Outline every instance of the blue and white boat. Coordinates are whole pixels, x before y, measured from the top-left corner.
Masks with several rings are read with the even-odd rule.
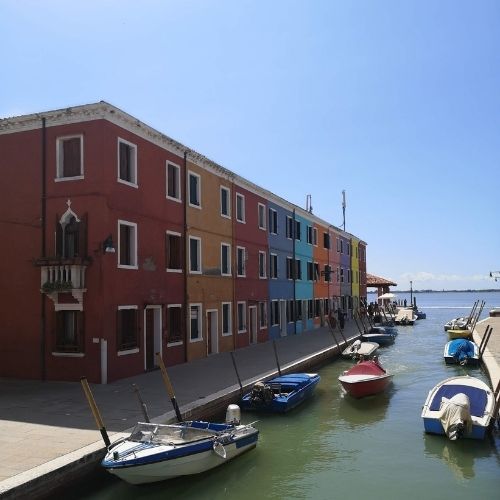
[[[320,379],[319,374],[313,373],[295,373],[291,374],[283,375],[268,380],[255,383],[251,391],[243,396],[239,404],[243,410],[249,410],[278,413],[284,413],[289,411],[299,405],[313,394],[314,390]]]
[[[455,339],[447,342],[444,348],[444,357],[446,364],[456,364],[473,366],[477,366],[480,360],[478,344],[466,339]]]
[[[101,464],[110,473],[131,484],[151,483],[185,475],[197,474],[221,465],[257,445],[259,432],[252,424],[244,425],[239,424],[240,410],[237,405],[229,405],[225,423],[213,423],[201,421],[188,421],[177,424],[138,423],[128,437],[109,446],[107,453]]]
[[[366,332],[361,335],[362,342],[373,342],[379,344],[379,346],[387,346],[393,344],[395,340],[396,334],[388,331],[381,327],[373,327],[370,331]]]
[[[483,439],[488,431],[493,426],[495,401],[493,393],[486,383],[477,378],[468,376],[458,376],[446,379],[437,384],[429,393],[423,407],[422,414],[425,432],[433,434],[445,435],[451,440],[456,440],[462,438]]]

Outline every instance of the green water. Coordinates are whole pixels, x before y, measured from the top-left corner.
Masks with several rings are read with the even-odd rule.
[[[463,373],[465,368],[445,365],[442,354],[447,337],[442,326],[447,320],[467,313],[465,306],[471,306],[475,299],[468,302],[462,297],[464,304],[432,306],[432,301],[418,304],[427,312],[427,319],[418,321],[413,327],[400,327],[395,345],[379,350],[381,365],[394,374],[392,387],[384,394],[356,401],[343,394],[336,377],[352,363],[338,359],[320,370],[322,379],[313,398],[290,414],[265,416],[244,413],[243,420],[247,422],[257,419],[260,436],[257,448],[216,469],[203,474],[151,485],[131,486],[101,472],[78,488],[78,497],[74,491],[71,498],[100,499],[212,499],[216,498],[247,499],[359,499],[363,494],[372,499],[500,499],[500,439],[498,433],[482,442],[469,440],[450,442],[445,437],[425,435],[420,415],[422,405],[429,390],[442,379]],[[468,370],[472,375],[488,380],[481,370],[477,368]]]

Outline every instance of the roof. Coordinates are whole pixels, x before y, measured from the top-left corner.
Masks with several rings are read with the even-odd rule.
[[[397,286],[397,283],[391,281],[387,279],[367,273],[366,277],[367,287],[391,286]]]

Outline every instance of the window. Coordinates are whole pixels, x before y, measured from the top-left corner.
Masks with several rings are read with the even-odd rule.
[[[340,280],[340,269],[341,268],[337,267],[337,273],[336,271],[337,280],[335,281],[339,282]]]
[[[201,274],[201,238],[189,236],[189,269],[191,273]]]
[[[351,281],[351,270],[349,269],[347,269],[347,283],[350,283]]]
[[[189,205],[194,207],[201,208],[201,191],[200,187],[201,183],[201,179],[199,175],[192,172],[189,172],[188,178],[189,182]]]
[[[229,302],[223,302],[222,305],[222,335],[225,336],[231,335],[232,331],[231,322],[231,303]]]
[[[344,283],[344,270],[341,266],[340,271],[340,282],[343,283]]]
[[[271,325],[274,326],[279,325],[279,302],[278,300],[274,300],[272,301],[271,302]]]
[[[226,276],[231,276],[231,246],[225,243],[221,243],[221,275]]]
[[[329,313],[329,301],[326,297],[323,301],[324,307],[324,313],[327,317]]]
[[[295,239],[300,241],[301,239],[301,225],[300,221],[295,220]]]
[[[312,245],[313,241],[313,227],[311,226],[307,226],[307,243]]]
[[[327,265],[325,265],[324,268],[324,278],[325,282],[331,282],[331,275],[332,269],[331,271],[331,266]]]
[[[119,351],[134,349],[138,348],[138,311],[137,306],[118,306],[117,323],[117,347]]]
[[[313,308],[313,300],[311,299],[310,298],[307,302],[307,318],[312,320],[314,311]]]
[[[166,167],[167,173],[167,198],[178,201],[182,200],[181,199],[181,189],[180,168],[179,166],[167,161]]]
[[[319,281],[320,279],[320,277],[319,264],[315,262],[313,265],[314,279],[314,281]]]
[[[168,271],[182,271],[182,245],[181,234],[168,231],[166,233],[166,247],[165,251],[166,259],[166,267]]]
[[[270,208],[269,211],[269,232],[272,234],[278,234],[278,220],[277,211],[275,210]]]
[[[57,173],[56,177],[59,179],[64,179],[79,178],[83,177],[83,135],[78,135],[76,136],[71,136],[58,138],[56,142]]]
[[[182,306],[178,304],[167,305],[167,344],[181,343],[183,339],[182,330]]]
[[[237,276],[241,277],[245,277],[246,275],[246,268],[245,264],[246,256],[246,249],[243,247],[237,247]]]
[[[288,239],[292,239],[293,235],[293,228],[294,230],[293,220],[290,216],[286,216],[286,236]]]
[[[293,262],[292,258],[288,257],[286,259],[287,268],[286,269],[286,275],[287,279],[293,279],[294,275]]]
[[[292,322],[295,321],[295,302],[292,300],[287,300],[287,320],[288,322]]]
[[[295,313],[296,315],[295,320],[302,320],[303,316],[302,315],[302,301],[300,300],[296,300],[295,303]]]
[[[266,253],[261,251],[259,251],[259,278],[266,278]]]
[[[347,255],[350,255],[350,244],[348,241],[346,244],[346,251]]]
[[[307,264],[307,279],[308,281],[312,281],[313,279],[313,263],[308,261]]]
[[[238,333],[241,333],[246,332],[246,303],[244,302],[238,302],[237,305],[237,313],[238,329]]]
[[[201,304],[190,304],[190,341],[195,341],[202,340],[201,331],[202,333],[202,317]]]
[[[137,187],[137,146],[129,142],[119,138],[118,141],[118,181],[123,183],[130,184]]]
[[[118,245],[119,263],[118,267],[127,268],[132,268],[137,269],[137,224],[124,221],[118,221],[119,244]]]
[[[72,211],[68,210],[61,218],[56,227],[56,255],[60,257],[67,258],[83,257],[87,255],[86,242],[86,224],[87,216],[85,215],[79,220]]]
[[[341,238],[340,241],[340,253],[344,253],[344,242]]]
[[[302,279],[301,262],[301,260],[300,259],[296,259],[295,262],[295,279],[300,280]]]
[[[315,317],[319,317],[321,313],[321,299],[315,299],[314,304],[314,315]]]
[[[340,252],[340,238],[337,238],[337,252]]]
[[[262,329],[266,328],[267,324],[267,312],[266,303],[264,302],[259,302],[259,323],[260,329]]]
[[[245,222],[245,199],[244,195],[237,193],[236,194],[236,219],[240,222]]]
[[[329,233],[324,233],[324,247],[325,249],[329,249],[330,247],[330,237]]]
[[[277,254],[270,254],[270,278],[273,279],[277,279],[278,277],[278,258]]]
[[[258,227],[261,229],[265,230],[266,228],[266,212],[265,205],[258,203]]]
[[[313,245],[316,246],[317,246],[318,234],[317,228],[313,228]]]
[[[230,191],[228,188],[221,186],[220,191],[220,210],[221,216],[229,218],[231,217],[230,195]]]
[[[82,353],[84,344],[83,315],[83,311],[72,310],[56,311],[56,343],[55,348],[57,352],[61,352]]]

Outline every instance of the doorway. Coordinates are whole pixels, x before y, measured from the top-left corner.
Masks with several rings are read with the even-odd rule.
[[[255,306],[250,306],[249,309],[249,321],[250,339],[250,343],[257,343],[257,307]]]
[[[207,342],[207,355],[214,354],[218,353],[218,311],[215,309],[211,310],[207,310],[206,314],[207,336],[206,334]]]
[[[161,333],[162,329],[162,319],[161,317],[162,305],[155,305],[153,306],[146,306],[144,313],[144,366],[146,371],[152,370],[158,366],[155,355],[156,352],[162,353]]]

